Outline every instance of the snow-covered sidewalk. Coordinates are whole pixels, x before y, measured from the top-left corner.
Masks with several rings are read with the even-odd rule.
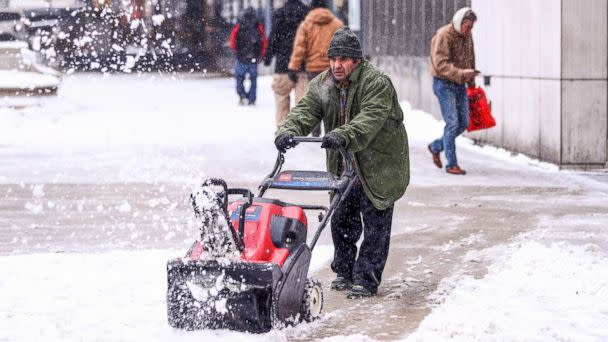
[[[174,247],[129,250],[129,241],[151,233],[135,229],[113,248],[99,248],[98,241],[80,240],[81,248],[67,247],[59,237],[67,233],[54,228],[44,232],[45,244],[30,246],[29,234],[39,234],[40,219],[62,218],[62,208],[44,193],[50,185],[121,184],[127,186],[144,183],[163,189],[165,184],[178,184],[189,190],[205,176],[220,175],[239,184],[255,184],[267,174],[276,156],[273,144],[274,108],[269,76],[258,79],[258,101],[255,107],[238,106],[233,79],[210,79],[189,75],[174,77],[77,74],[66,77],[57,98],[25,99],[27,106],[15,105],[15,98],[0,99],[0,197],[0,237],[13,249],[0,256],[0,341],[27,341],[42,338],[48,341],[149,341],[218,339],[240,341],[312,339],[335,319],[335,313],[326,312],[320,321],[259,335],[220,331],[175,331],[166,324],[165,307],[166,276],[164,266],[168,258],[183,254],[197,231],[183,233],[179,239],[168,233],[160,239]],[[458,140],[459,155],[470,174],[464,177],[449,176],[433,167],[425,151],[427,142],[441,132],[443,126],[428,114],[413,110],[403,103],[412,153],[412,185],[398,207],[419,209],[420,215],[441,198],[417,199],[416,194],[435,191],[453,192],[472,187],[489,187],[484,196],[465,194],[467,202],[498,200],[518,208],[566,205],[574,209],[561,217],[532,211],[529,231],[488,248],[477,248],[474,243],[458,242],[468,250],[460,261],[487,267],[487,272],[476,277],[460,269],[451,270],[424,302],[432,309],[412,334],[406,333],[395,339],[420,340],[560,340],[599,341],[608,339],[608,232],[608,185],[571,172],[559,172],[556,167],[498,149],[475,146],[465,137]],[[403,211],[396,214],[395,237],[448,229],[443,226],[427,228],[441,221],[430,221],[417,228],[413,222],[418,215]],[[305,146],[291,162],[293,168],[323,168],[324,158],[317,147]],[[94,207],[102,216],[125,215],[138,220],[136,205],[118,197],[116,207]],[[333,252],[327,237],[315,252],[313,274],[327,269]],[[373,337],[344,330],[325,338],[332,341],[369,340]],[[542,189],[522,197],[521,192],[496,194],[493,189]],[[16,198],[17,191],[30,192],[29,207]],[[390,250],[394,258],[416,259],[398,249]],[[102,227],[101,238],[109,238],[112,227]],[[182,206],[160,197],[169,209]],[[508,229],[513,223],[506,219],[498,229]],[[392,265],[405,271],[415,265]],[[79,225],[99,228],[84,219]],[[394,298],[381,296],[379,306]],[[554,191],[560,203],[545,195]],[[469,214],[476,209],[461,205]],[[169,231],[182,221],[168,224]],[[441,215],[452,215],[446,207]],[[27,253],[29,247],[39,252]]]

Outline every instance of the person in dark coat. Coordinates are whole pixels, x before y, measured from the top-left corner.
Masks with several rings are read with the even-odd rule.
[[[299,26],[295,36],[293,50],[288,67],[291,75],[304,66],[307,76],[304,80],[308,82],[329,67],[330,63],[327,53],[328,47],[334,33],[344,25],[331,11],[327,0],[312,0],[310,3],[310,11]],[[321,128],[319,124],[312,132],[312,135],[316,137],[321,135]],[[296,104],[304,96],[304,92],[300,92],[296,88]]]
[[[268,42],[265,33],[265,29],[263,24],[252,7],[248,7],[243,12],[241,17],[231,32],[230,41],[231,48],[235,51],[236,55],[235,71],[236,83],[236,89],[240,99],[240,104],[254,105],[256,100],[257,76],[257,64],[264,58]],[[244,87],[244,81],[247,73],[251,82],[249,90],[247,92]]]
[[[331,229],[335,252],[331,267],[337,275],[331,285],[332,290],[349,290],[347,297],[356,298],[374,296],[377,292],[388,255],[394,205],[404,194],[409,183],[409,149],[403,114],[395,90],[389,77],[364,59],[358,37],[347,27],[343,27],[334,34],[327,51],[330,62],[330,68],[322,72],[310,81],[306,94],[290,112],[285,121],[276,134],[275,145],[280,152],[295,146],[293,136],[307,136],[318,123],[322,122],[326,132],[321,147],[326,148],[328,172],[340,176],[342,161],[336,148],[343,147],[353,154],[353,161],[357,176],[356,183],[331,216]],[[363,232],[363,240],[358,250],[357,244]]]
[[[308,12],[308,7],[303,4],[300,0],[287,0],[284,6],[274,11],[272,19],[273,24],[269,38],[269,43],[264,64],[270,66],[273,57],[276,57],[275,69],[273,77],[272,88],[275,94],[276,116],[276,126],[280,126],[289,112],[291,100],[290,95],[292,89],[297,88],[296,92],[305,92],[307,81],[303,78],[293,77],[295,82],[292,81],[288,73],[288,66],[293,47],[293,43],[296,33],[297,28]]]

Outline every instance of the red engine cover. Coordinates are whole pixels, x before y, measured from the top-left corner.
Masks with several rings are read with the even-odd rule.
[[[307,218],[302,208],[298,206],[284,206],[276,201],[257,201],[254,199],[253,203],[246,211],[244,233],[244,250],[241,255],[242,260],[252,262],[272,262],[282,266],[289,254],[289,250],[285,248],[277,248],[271,240],[270,226],[271,220],[274,215],[283,216],[298,220],[307,227]],[[239,220],[238,215],[240,211],[234,211],[244,203],[241,200],[230,203],[228,209],[233,227],[238,231]]]

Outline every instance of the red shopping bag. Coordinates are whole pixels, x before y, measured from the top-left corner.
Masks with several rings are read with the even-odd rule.
[[[484,90],[480,86],[468,87],[466,89],[469,102],[469,112],[470,110],[469,124],[467,131],[472,131],[494,127],[496,124],[495,119],[492,117],[491,113]]]

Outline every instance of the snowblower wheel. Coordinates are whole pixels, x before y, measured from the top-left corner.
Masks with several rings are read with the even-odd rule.
[[[319,318],[322,311],[323,305],[323,294],[321,284],[318,280],[307,278],[303,297],[302,308],[302,319],[307,322],[311,322]]]

